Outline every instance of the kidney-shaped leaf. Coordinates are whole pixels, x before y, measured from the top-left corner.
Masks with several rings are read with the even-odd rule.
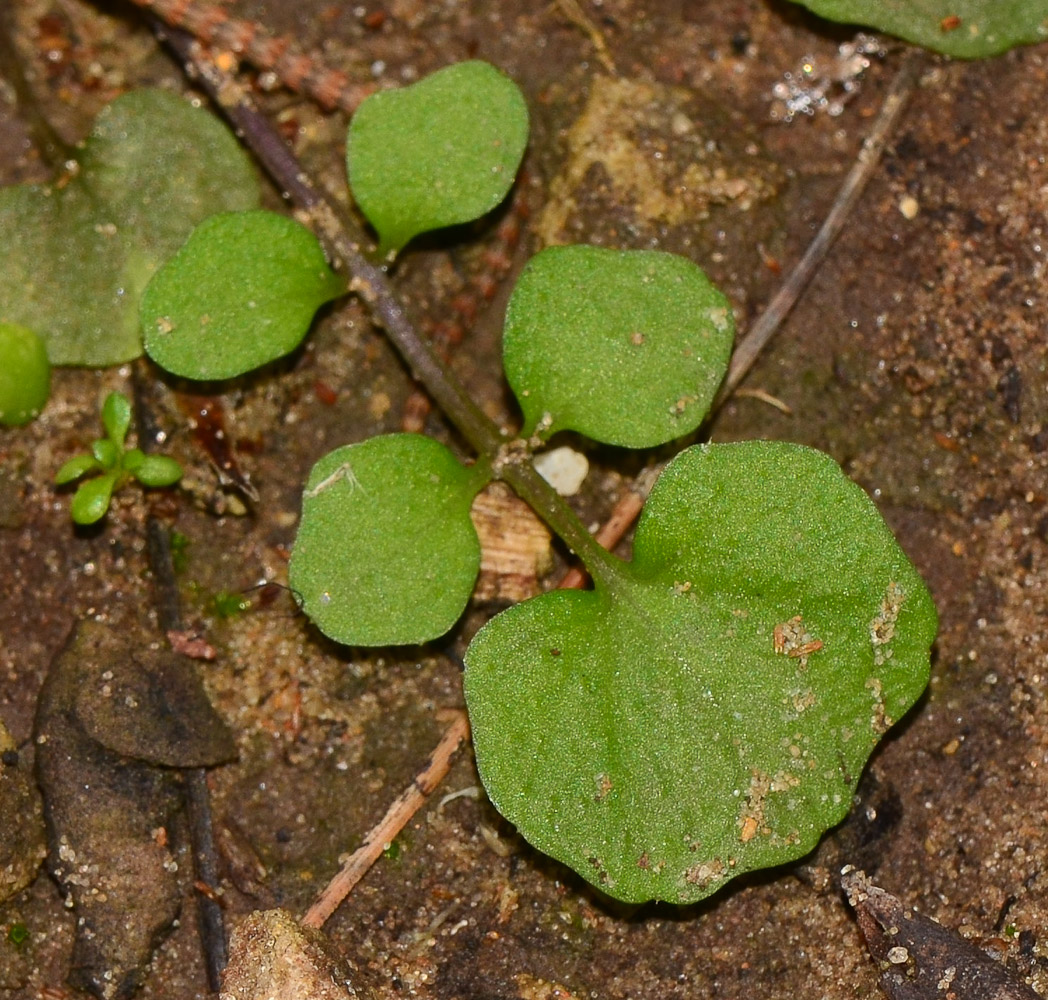
[[[525,416],[524,436],[538,429],[545,435],[569,428],[602,442],[630,447],[651,447],[695,430],[705,416],[725,372],[735,332],[731,305],[696,265],[681,256],[655,251],[619,251],[590,246],[549,247],[530,260],[515,287],[507,311],[504,336],[504,368]]]
[[[141,316],[146,350],[152,359],[172,373],[192,379],[222,379],[242,374],[289,353],[303,340],[317,307],[346,292],[346,282],[330,270],[318,241],[310,231],[292,219],[264,210],[215,215],[198,226],[175,256],[157,271],[142,297]]]
[[[420,434],[392,434],[336,449],[313,466],[304,495],[302,518],[290,562],[289,581],[311,620],[327,635],[340,642],[353,645],[417,644],[440,636],[456,622],[470,597],[479,568],[480,547],[469,513],[473,498],[490,478],[483,468],[465,468],[444,445]]]
[[[380,237],[380,252],[398,251],[418,233],[475,220],[500,203],[511,187],[525,149],[528,131],[528,111],[520,90],[510,79],[486,62],[472,61],[449,66],[410,86],[373,94],[360,105],[352,120],[347,138],[347,169],[354,198]]]
[[[232,135],[216,118],[170,93],[145,89],[119,98],[101,112],[77,159],[75,172],[54,186],[23,185],[0,190],[0,236],[4,257],[0,273],[0,317],[32,328],[44,338],[52,364],[104,366],[128,360],[142,353],[138,314],[139,298],[155,268],[177,249],[198,222],[215,212],[253,208],[258,202],[258,185],[252,166]]]
[[[826,455],[794,444],[749,442],[689,448],[668,466],[653,491],[637,529],[634,562],[606,571],[593,592],[551,592],[505,611],[481,630],[467,652],[465,684],[478,766],[491,800],[533,845],[566,863],[611,895],[631,902],[657,898],[682,904],[704,898],[737,874],[798,858],[847,813],[863,766],[879,738],[916,701],[926,683],[937,618],[928,591],[867,496]]]
[[[866,24],[939,52],[962,58],[976,58],[996,55],[1018,45],[1048,40],[1048,0],[796,0],[819,15],[838,22]]]

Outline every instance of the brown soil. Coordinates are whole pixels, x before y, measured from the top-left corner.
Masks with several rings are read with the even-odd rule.
[[[789,404],[788,415],[751,396],[730,401],[711,429],[717,441],[766,436],[827,449],[873,496],[932,589],[942,620],[929,693],[875,755],[851,818],[803,864],[739,881],[697,908],[614,906],[517,838],[480,794],[431,801],[325,928],[375,997],[485,998],[582,997],[880,997],[876,970],[829,872],[850,861],[907,902],[986,945],[1042,993],[1048,992],[1048,237],[1048,48],[1040,46],[976,64],[932,60],[885,159],[829,259],[747,382]],[[490,259],[498,221],[449,244],[433,240],[405,259],[396,280],[415,317],[450,317],[452,298],[487,267],[501,279],[455,355],[455,368],[493,414],[514,419],[497,373],[497,330],[512,272],[543,237],[687,251],[731,297],[744,329],[820,223],[902,56],[890,40],[840,114],[774,121],[772,87],[810,55],[828,66],[853,32],[819,23],[784,2],[642,4],[633,0],[583,3],[615,62],[612,80],[585,32],[548,1],[445,4],[392,0],[384,6],[243,0],[228,5],[358,71],[397,83],[474,55],[503,67],[524,89],[535,117],[531,150],[513,211],[530,221],[508,264]],[[399,428],[411,384],[391,350],[353,302],[322,319],[308,347],[274,375],[249,381],[223,397],[239,458],[263,497],[250,516],[236,516],[165,386],[156,394],[196,493],[178,495],[170,514],[189,543],[180,582],[189,620],[220,652],[202,672],[217,709],[236,732],[240,761],[211,772],[216,819],[224,842],[227,917],[278,904],[299,914],[426,758],[441,734],[440,709],[462,705],[458,667],[424,651],[340,649],[318,638],[284,595],[226,620],[213,613],[212,595],[285,578],[303,478],[313,461],[334,446]],[[26,429],[0,431],[0,668],[0,714],[27,758],[40,683],[74,620],[87,616],[126,624],[154,642],[139,495],[126,491],[101,531],[72,531],[67,499],[49,486],[56,467],[97,433],[97,404],[107,390],[128,387],[128,370],[58,370],[46,415]],[[129,6],[80,0],[19,0],[10,15],[36,107],[72,143],[104,103],[125,88],[148,84],[183,90],[186,83]],[[3,911],[0,928],[21,920],[32,934],[21,951],[0,939],[1,995],[30,998],[65,981],[76,919],[44,874]],[[264,97],[309,165],[334,189],[340,184],[342,120],[280,90]],[[188,998],[207,994],[189,886],[180,926],[162,943],[140,996]],[[41,147],[30,110],[0,80],[0,182],[46,179],[55,151]],[[588,523],[608,512],[637,458],[600,449],[580,509]],[[446,780],[447,793],[479,785],[468,750]],[[668,194],[684,175],[704,189],[680,203]],[[460,632],[467,636],[492,610],[478,605]]]

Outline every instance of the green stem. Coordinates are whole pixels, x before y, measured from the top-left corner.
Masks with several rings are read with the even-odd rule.
[[[617,573],[618,560],[596,542],[572,509],[534,469],[527,446],[517,450],[492,420],[481,410],[408,319],[383,269],[369,262],[359,250],[364,238],[352,221],[316,188],[291,150],[246,95],[176,32],[165,32],[166,39],[204,87],[283,192],[308,215],[314,230],[332,258],[342,263],[351,277],[349,287],[365,302],[377,324],[383,328],[416,377],[478,455],[491,461],[493,477],[505,481],[581,559],[595,579],[606,580]]]
[[[568,504],[539,474],[528,453],[520,461],[504,463],[501,468],[495,462],[496,477],[508,483],[517,495],[528,503],[538,515],[580,559],[593,579],[606,584],[621,572],[621,561],[600,545]]]

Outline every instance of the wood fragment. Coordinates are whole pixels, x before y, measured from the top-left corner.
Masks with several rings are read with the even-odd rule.
[[[494,483],[477,495],[470,512],[481,546],[480,572],[474,594],[477,601],[502,600],[518,602],[540,593],[539,578],[550,570],[552,562],[550,533],[529,507],[502,484]]]
[[[953,931],[905,906],[897,897],[872,884],[862,871],[848,867],[842,871],[841,885],[856,915],[859,928],[872,957],[879,963],[881,988],[891,1000],[1038,1000],[1038,994],[1016,978],[1001,964]]]

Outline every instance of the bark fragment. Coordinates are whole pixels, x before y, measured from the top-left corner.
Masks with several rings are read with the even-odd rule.
[[[1007,969],[953,931],[908,908],[896,897],[871,883],[863,872],[846,867],[842,873],[841,885],[856,915],[859,927],[871,955],[881,966],[881,989],[892,1000],[1039,1000],[1038,994],[1013,976]]]

